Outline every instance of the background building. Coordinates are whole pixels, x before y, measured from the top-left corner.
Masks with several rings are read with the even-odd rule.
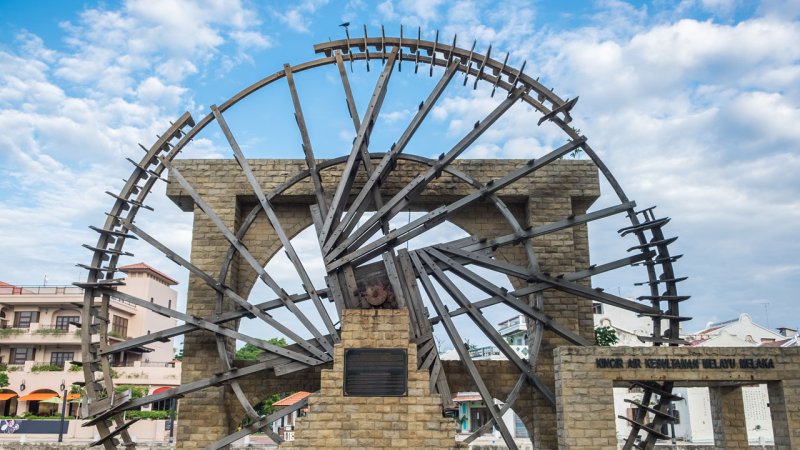
[[[0,368],[8,373],[9,385],[0,390],[0,413],[4,416],[55,416],[60,414],[61,385],[75,392],[67,397],[72,402],[67,415],[76,415],[80,392],[73,384],[83,381],[83,370],[69,362],[81,360],[81,340],[79,327],[84,289],[72,286],[17,286],[0,282]],[[116,386],[133,385],[141,396],[180,385],[180,369],[171,340],[142,347],[138,347],[115,355],[113,362]],[[123,301],[112,298],[110,308],[109,341],[113,343],[178,325],[175,320]],[[122,266],[119,270],[126,274],[125,285],[119,287],[120,291],[172,309],[176,306],[177,293],[172,287],[178,282],[144,263]],[[154,409],[169,409],[171,405],[150,405]]]

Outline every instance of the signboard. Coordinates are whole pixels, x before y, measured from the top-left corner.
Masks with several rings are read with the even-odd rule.
[[[345,396],[407,396],[407,350],[398,348],[384,349],[374,349],[353,348],[345,350],[344,383],[343,390]]]
[[[63,432],[66,433],[69,425],[69,421],[51,420],[27,420],[5,419],[0,419],[0,433],[9,434],[58,434],[62,425],[63,427]]]
[[[597,369],[621,369],[625,368],[632,369],[655,369],[659,370],[678,369],[700,370],[753,369],[775,369],[775,364],[772,358],[630,358],[626,359],[620,358],[596,358],[595,363]]]

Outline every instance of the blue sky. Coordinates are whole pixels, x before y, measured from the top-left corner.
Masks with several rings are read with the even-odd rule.
[[[796,236],[800,215],[800,6],[798,1],[657,0],[650,2],[597,1],[529,2],[441,1],[378,1],[225,2],[219,1],[34,2],[5,0],[0,9],[0,280],[18,284],[67,284],[85,275],[73,266],[91,256],[79,246],[95,239],[86,225],[100,223],[112,200],[102,192],[118,190],[131,169],[124,157],[139,158],[138,141],[147,146],[174,119],[187,110],[198,118],[245,86],[289,64],[314,59],[313,44],[343,37],[342,22],[349,21],[354,36],[366,25],[370,35],[379,35],[381,23],[394,36],[402,23],[406,34],[432,39],[436,29],[447,43],[455,33],[464,48],[475,39],[480,52],[491,44],[496,59],[509,52],[509,63],[517,66],[527,60],[526,70],[566,99],[580,94],[573,125],[581,129],[633,199],[673,218],[668,229],[680,237],[674,248],[685,255],[677,269],[691,279],[680,287],[693,297],[684,307],[696,319],[686,328],[699,330],[707,321],[729,319],[744,311],[771,326],[800,326],[797,302],[800,289],[800,245]],[[226,115],[249,157],[301,157],[287,90],[281,84]],[[325,105],[343,106],[338,79],[331,71],[297,79],[320,157],[344,154],[352,137],[344,110],[332,114]],[[410,149],[428,155],[437,155],[497,103],[481,89],[449,89]],[[544,126],[533,135],[535,113],[520,111],[503,120],[469,150],[469,157],[535,157],[564,138]],[[375,138],[374,147],[389,145],[437,78],[396,76],[380,120],[386,136]],[[161,238],[188,256],[191,222],[163,199],[151,219],[162,232]],[[610,224],[592,228],[592,257],[598,262],[621,256],[623,249]],[[208,129],[196,141],[187,157],[232,157],[218,131]],[[362,111],[378,73],[357,65],[350,77]],[[134,259],[146,261],[183,281],[187,275],[144,247]],[[624,295],[636,295],[632,278],[625,275],[595,283]],[[600,199],[598,206],[612,204],[614,199]]]

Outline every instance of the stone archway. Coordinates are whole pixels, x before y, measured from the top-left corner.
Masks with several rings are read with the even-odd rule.
[[[505,189],[498,194],[518,220],[528,226],[543,224],[584,213],[599,194],[596,167],[589,161],[572,160],[554,163],[530,177]],[[237,231],[255,204],[252,193],[234,160],[174,160],[175,166],[230,228]],[[206,445],[235,430],[238,402],[224,387],[188,394],[181,401],[178,441],[181,448],[195,448]],[[206,215],[196,207],[178,183],[169,183],[167,195],[186,212],[194,212],[191,261],[207,273],[218,274],[231,247]],[[585,224],[552,233],[533,241],[543,269],[555,273],[575,272],[588,266],[588,239]],[[213,334],[196,330],[185,336],[182,384],[212,376],[221,369],[212,363],[220,357]],[[525,388],[517,409],[539,448],[554,448],[556,423],[555,409],[533,389]],[[546,294],[544,311],[567,328],[587,339],[593,336],[591,300],[559,292]],[[313,224],[309,206],[315,201],[310,180],[303,180],[272,201],[288,236],[293,236]],[[239,382],[248,398],[253,402],[277,390],[318,390],[321,366],[292,373],[291,377],[278,377],[262,373],[241,378]],[[448,218],[474,236],[497,236],[513,232],[494,207],[485,203],[475,203]],[[419,198],[412,208],[425,210],[470,193],[475,189],[443,173]],[[301,160],[259,160],[251,162],[255,175],[267,192],[306,168]],[[263,265],[282,247],[280,241],[266,222],[255,223],[242,240]],[[218,312],[216,293],[194,276],[189,279],[187,313],[204,318]],[[525,162],[512,160],[466,160],[452,165],[482,182],[486,182]],[[249,293],[258,276],[235,256],[224,283],[241,295]],[[551,355],[554,348],[565,340],[547,331],[544,337],[536,372],[553,390],[555,386]],[[392,195],[408,183],[417,172],[412,162],[400,161],[391,182],[383,187],[384,195]],[[497,390],[499,396],[508,394],[517,380],[510,369],[508,377],[491,377],[492,388]],[[459,381],[463,370],[452,367],[446,370],[448,382],[458,389],[469,390],[468,382]],[[497,253],[505,260],[525,265],[525,255],[518,249],[499,249]],[[337,181],[322,171],[323,182],[334,189]],[[354,189],[365,180],[356,178]],[[498,368],[485,368],[496,373]],[[224,302],[223,307],[234,308]]]

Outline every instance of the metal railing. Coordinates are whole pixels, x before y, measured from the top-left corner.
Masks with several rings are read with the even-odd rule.
[[[83,288],[67,285],[65,286],[4,286],[0,287],[0,295],[79,295],[84,292]]]

